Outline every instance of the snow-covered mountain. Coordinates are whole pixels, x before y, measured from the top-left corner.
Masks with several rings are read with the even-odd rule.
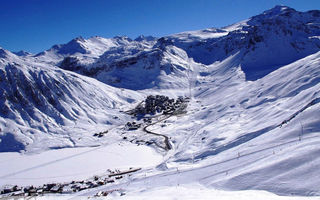
[[[47,63],[56,65],[60,62],[66,57],[70,56],[74,56],[86,64],[89,64],[93,62],[102,54],[106,51],[113,47],[121,45],[128,45],[132,39],[125,37],[117,37],[108,39],[96,36],[97,37],[92,37],[88,39],[85,39],[81,37],[76,38],[72,40],[66,44],[55,45],[51,48],[34,56],[34,62],[40,62]]]
[[[40,63],[36,63],[17,56],[5,50],[1,50],[1,65],[0,74],[1,86],[0,90],[1,98],[0,104],[1,110],[1,119],[2,141],[0,144],[1,151],[14,151],[23,149],[29,145],[41,145],[41,147],[77,146],[78,144],[71,138],[78,137],[84,133],[91,135],[90,130],[97,130],[96,124],[100,124],[102,127],[116,123],[121,119],[113,119],[119,115],[119,106],[139,100],[139,95],[132,91],[126,91],[117,89],[101,83],[93,79],[78,75],[72,72],[65,71],[52,65]],[[91,139],[88,141],[78,141],[85,145],[89,144]],[[52,139],[42,146],[49,136]],[[81,126],[85,124],[93,126],[85,128]],[[135,97],[130,97],[133,93]],[[74,128],[79,129],[76,132]],[[5,138],[13,138],[8,140]]]
[[[255,80],[262,77],[271,71],[318,51],[320,47],[319,38],[319,11],[299,12],[287,7],[281,6],[276,7],[261,14],[239,23],[219,29],[209,29],[200,31],[183,33],[167,37],[168,43],[172,43],[186,51],[189,57],[191,57],[196,61],[208,65],[217,61],[221,61],[232,55],[238,54],[239,59],[236,64],[241,65],[241,69],[245,72],[247,80]]]
[[[69,43],[55,46],[48,50],[36,55],[21,53],[15,54],[0,48],[0,152],[17,151],[36,152],[67,147],[91,147],[99,145],[109,145],[119,142],[122,146],[130,148],[131,143],[146,144],[163,157],[135,174],[121,182],[74,194],[79,196],[93,195],[100,191],[106,190],[110,191],[125,187],[129,192],[142,192],[150,187],[172,187],[177,185],[199,183],[208,188],[235,190],[264,190],[284,195],[319,195],[319,175],[320,109],[320,10],[300,12],[286,6],[277,6],[259,15],[230,26],[185,32],[158,38],[141,36],[134,40],[126,37],[117,37],[109,39],[98,37],[73,39]],[[149,94],[164,95],[174,98],[181,96],[189,98],[187,113],[162,119],[160,115],[152,116],[153,124],[134,118],[124,112],[134,108]],[[52,164],[57,160],[26,169],[19,169],[18,173],[0,174],[0,185],[19,179],[16,176]],[[163,138],[158,136],[166,136],[172,148],[168,152],[160,148]],[[132,120],[143,127],[128,131],[125,125]],[[152,126],[148,135],[146,129]],[[93,135],[100,132],[99,138]],[[94,159],[86,156],[82,159]]]
[[[105,83],[118,87],[134,89],[142,89],[159,86],[159,80],[164,81],[160,70],[165,71],[167,77],[173,74],[183,74],[186,76],[185,70],[190,65],[184,61],[192,58],[197,63],[209,65],[217,61],[221,61],[232,55],[237,54],[237,60],[234,65],[240,65],[246,76],[246,80],[256,80],[264,76],[274,70],[284,65],[288,64],[318,51],[320,46],[319,37],[319,11],[299,12],[287,7],[282,6],[278,6],[261,14],[239,23],[226,27],[218,29],[212,28],[204,30],[187,32],[164,37],[157,40],[152,39],[130,41],[116,46],[107,51],[102,55],[93,63],[88,64],[84,63],[77,57],[67,57],[62,63],[61,67],[69,70],[76,71],[82,74],[91,76]],[[142,72],[135,74],[144,75],[148,78],[142,82],[141,76],[132,76],[134,73],[130,70]],[[69,49],[74,46],[70,42],[66,45]],[[77,52],[85,53],[85,51],[78,50]]]
[[[12,52],[18,56],[31,56],[32,54],[32,53],[25,51],[22,50],[17,52]]]

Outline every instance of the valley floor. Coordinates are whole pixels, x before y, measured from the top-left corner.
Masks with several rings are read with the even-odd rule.
[[[119,143],[110,145],[94,147],[70,148],[51,150],[37,154],[2,153],[0,153],[0,168],[5,170],[0,170],[0,187],[7,185],[29,186],[31,185],[38,186],[49,183],[59,183],[84,180],[92,177],[96,175],[106,174],[108,169],[113,170],[122,170],[137,167],[149,167],[158,164],[162,161],[162,156],[156,153],[153,149],[146,146],[139,146],[129,143]]]

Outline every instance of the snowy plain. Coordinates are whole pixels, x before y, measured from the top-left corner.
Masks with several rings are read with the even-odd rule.
[[[0,175],[0,185],[2,186],[6,184],[25,186],[31,185],[38,186],[50,183],[57,183],[86,180],[96,175],[107,174],[107,169],[114,170],[126,170],[130,168],[145,167],[150,167],[158,164],[162,161],[162,157],[149,147],[123,143],[118,143],[104,146],[75,148],[69,148],[46,151],[39,154],[27,154],[27,155],[16,153],[0,153],[0,168],[6,170],[1,170]]]

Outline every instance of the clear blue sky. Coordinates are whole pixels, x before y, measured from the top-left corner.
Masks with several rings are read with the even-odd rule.
[[[93,36],[112,37],[119,35],[134,38],[142,34],[144,35],[163,36],[179,32],[202,29],[210,27],[221,27],[231,24],[258,14],[277,5],[286,5],[300,11],[316,9],[320,9],[320,0],[0,0],[0,46],[11,51],[25,50],[33,53],[37,53],[49,48],[55,44],[65,43],[78,36],[82,36],[86,38]]]

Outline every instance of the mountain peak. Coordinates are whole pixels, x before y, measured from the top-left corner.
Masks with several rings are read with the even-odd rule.
[[[8,51],[6,50],[1,47],[0,48],[0,58],[6,58],[8,55]]]
[[[87,51],[83,43],[85,43],[85,39],[81,37],[78,37],[65,44],[60,47],[58,52],[61,54],[66,54],[83,53],[87,53]]]
[[[294,9],[287,6],[281,5],[276,5],[276,6],[270,9],[263,12],[263,15],[272,16],[283,14],[284,12],[293,11],[297,11],[295,10]]]
[[[112,37],[117,40],[131,41],[132,41],[132,39],[126,36],[114,36],[116,37]]]
[[[269,19],[270,20],[278,19],[276,20],[281,21],[284,23],[285,23],[288,21],[292,21],[290,22],[295,23],[299,21],[295,20],[298,18],[301,18],[301,16],[291,17],[293,16],[300,13],[294,9],[287,6],[279,5],[276,6],[266,11],[265,11],[261,14],[251,17],[247,22],[248,25],[253,25],[261,24],[269,23]],[[286,19],[289,18],[291,19]]]
[[[140,42],[141,41],[152,41],[157,39],[158,38],[151,36],[147,36],[141,35],[139,36],[133,40],[138,41]]]
[[[19,56],[25,56],[32,55],[32,53],[22,50],[20,51],[16,52],[12,52],[16,55]]]
[[[74,41],[72,42],[85,42],[86,41],[82,36],[78,36],[80,37],[77,37],[70,41],[70,42]]]

